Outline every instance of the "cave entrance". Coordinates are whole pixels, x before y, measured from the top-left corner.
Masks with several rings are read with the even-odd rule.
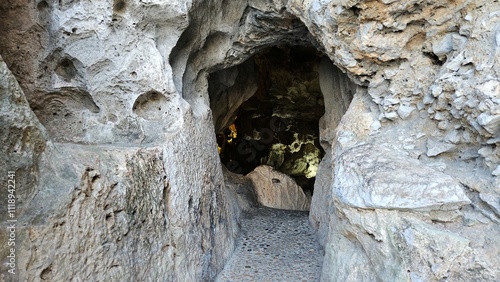
[[[239,66],[212,73],[209,80],[209,93],[221,161],[231,173],[247,174],[260,165],[268,165],[292,177],[307,194],[312,194],[318,166],[325,153],[319,142],[319,121],[326,111],[319,79],[319,64],[324,54],[311,47],[293,46],[273,46],[259,52]]]

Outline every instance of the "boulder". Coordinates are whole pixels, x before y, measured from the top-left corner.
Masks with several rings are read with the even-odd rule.
[[[305,194],[300,186],[289,176],[277,171],[273,168],[267,165],[263,165],[258,167],[246,176],[251,179],[255,189],[259,203],[264,206],[273,208],[291,210],[309,210],[311,201],[310,197]]]
[[[333,185],[337,197],[342,203],[356,208],[371,209],[375,208],[405,210],[448,210],[455,209],[470,203],[461,186],[454,178],[439,171],[420,163],[419,161],[400,154],[396,151],[378,145],[362,145],[348,150],[340,157],[337,176]]]

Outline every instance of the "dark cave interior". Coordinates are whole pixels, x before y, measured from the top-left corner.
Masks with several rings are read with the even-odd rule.
[[[238,76],[254,76],[257,87],[249,89],[245,86],[220,87],[216,79],[209,79],[209,91],[215,122],[218,115],[231,115],[226,123],[216,132],[219,152],[222,164],[229,170],[235,173],[246,174],[252,171],[259,165],[266,164],[292,177],[306,193],[312,194],[317,169],[324,154],[319,142],[319,120],[325,113],[323,95],[320,90],[318,68],[322,53],[311,47],[293,46],[274,46],[261,51],[245,62],[246,66],[238,69]],[[241,95],[241,91],[234,91],[234,89],[247,89],[246,97],[239,100],[240,106],[231,112],[229,108],[235,105],[227,105],[226,110],[220,110],[220,103],[230,103],[231,95]],[[227,101],[219,100],[223,91]],[[246,80],[235,78],[234,84]]]

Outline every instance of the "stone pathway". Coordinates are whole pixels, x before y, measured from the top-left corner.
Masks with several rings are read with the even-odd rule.
[[[215,281],[220,282],[238,282],[242,281],[265,282],[285,281],[289,282],[298,281],[303,282],[319,281],[324,253],[308,221],[308,212],[279,210],[267,208],[256,208],[251,212],[243,214],[241,234],[234,253]]]

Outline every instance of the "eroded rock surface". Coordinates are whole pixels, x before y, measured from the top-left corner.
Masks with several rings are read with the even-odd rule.
[[[30,109],[14,77],[2,61],[1,65],[0,92],[2,99],[1,125],[5,129],[1,137],[5,145],[2,150],[3,169],[15,171],[17,202],[15,208],[15,218],[8,217],[7,206],[2,204],[1,242],[6,246],[11,234],[7,231],[8,220],[16,219],[16,251],[15,274],[8,273],[9,265],[1,263],[2,281],[36,281],[97,280],[114,281],[151,279],[170,281],[186,279],[196,281],[213,279],[231,253],[237,230],[237,213],[233,213],[235,203],[230,203],[224,190],[222,173],[219,167],[206,162],[212,159],[203,154],[216,154],[215,140],[205,140],[199,131],[209,127],[193,121],[191,112],[187,112],[185,122],[192,122],[185,135],[180,134],[160,146],[79,145],[67,143],[53,143]],[[191,159],[205,162],[192,162],[190,167],[177,165]],[[1,249],[3,259],[10,253],[10,247]],[[186,146],[211,149],[191,152]],[[7,190],[2,190],[2,194],[7,200]],[[2,178],[7,182],[6,174]]]
[[[238,217],[241,211],[248,211],[253,208],[257,207],[259,205],[257,195],[254,188],[252,181],[247,177],[243,175],[236,174],[229,171],[223,167],[223,171],[225,184],[227,193],[231,196],[231,200],[237,203],[238,212]]]
[[[258,167],[246,176],[252,181],[252,182],[260,204],[266,207],[288,210],[309,210],[311,201],[310,196],[307,196],[291,177],[276,170],[272,166],[263,165]]]
[[[319,168],[309,216],[326,251],[321,280],[327,281],[499,281],[499,250],[500,145],[499,3],[487,0],[339,1],[308,0],[192,1],[1,1],[0,5],[0,52],[6,64],[0,63],[1,107],[2,171],[15,170],[18,183],[18,269],[20,280],[118,280],[135,277],[157,280],[188,280],[213,279],[231,253],[237,230],[237,208],[226,192],[213,129],[229,124],[230,118],[221,114],[213,121],[212,109],[236,110],[230,105],[219,105],[208,96],[210,74],[223,70],[219,81],[228,82],[229,103],[241,103],[255,87],[231,88],[233,80],[252,84],[252,76],[238,77],[231,69],[245,70],[243,62],[266,47],[283,44],[313,47],[328,56],[320,65],[320,85],[327,110],[320,122],[320,141],[326,154]],[[1,246],[2,257],[8,251],[5,243]],[[8,237],[2,228],[2,242]]]
[[[372,209],[419,210],[423,211],[442,210],[455,210],[470,203],[462,187],[457,180],[428,166],[422,165],[419,161],[400,156],[400,152],[379,146],[361,146],[350,149],[340,156],[336,173],[337,177],[333,185],[336,196],[339,200],[353,207],[364,209]]]

